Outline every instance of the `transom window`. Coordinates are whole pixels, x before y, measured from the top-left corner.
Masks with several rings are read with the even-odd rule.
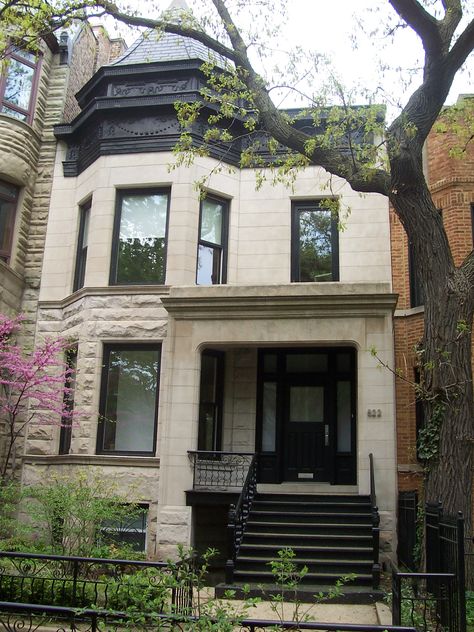
[[[155,450],[159,377],[160,367],[161,347],[156,345],[105,345],[104,350],[104,361],[102,377],[99,426],[97,452],[104,454],[108,453],[146,455],[153,455]]]
[[[224,200],[207,196],[201,203],[196,283],[200,285],[206,285],[226,283],[227,251],[228,217],[228,202]]]
[[[326,208],[317,202],[302,203],[298,202],[293,204],[292,213],[292,259],[291,282],[316,282],[339,281],[338,237],[337,218],[331,210]]]
[[[145,190],[119,191],[117,201],[113,246],[110,284],[164,284],[166,273],[166,250],[169,200],[169,190]]]
[[[38,62],[36,56],[26,51],[16,48],[11,48],[8,54],[8,61],[5,72],[0,78],[0,111],[26,122],[31,123],[33,112],[34,99],[36,87],[36,77],[38,66]]]
[[[18,201],[19,191],[18,187],[4,181],[0,181],[0,258],[6,262],[10,260],[17,205]]]

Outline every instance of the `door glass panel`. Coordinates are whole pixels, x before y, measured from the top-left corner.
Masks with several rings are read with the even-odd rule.
[[[290,411],[289,422],[324,422],[324,386],[290,386]]]
[[[262,451],[267,452],[274,452],[276,448],[276,383],[269,382],[265,382],[263,386],[263,401],[262,424]]]
[[[305,353],[303,354],[288,354],[286,360],[286,371],[291,373],[314,372],[326,372],[328,369],[328,358],[327,354],[317,354]]]
[[[350,381],[337,381],[337,452],[351,452],[351,385]]]

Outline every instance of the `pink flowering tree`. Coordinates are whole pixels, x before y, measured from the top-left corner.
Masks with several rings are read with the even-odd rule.
[[[62,338],[46,339],[27,354],[14,338],[20,327],[24,317],[18,316],[12,319],[0,313],[0,487],[8,481],[14,468],[16,453],[20,437],[24,436],[30,424],[51,425],[69,424],[73,422],[74,411],[71,405],[72,391],[71,387],[73,370],[67,365],[64,354],[69,344]]]

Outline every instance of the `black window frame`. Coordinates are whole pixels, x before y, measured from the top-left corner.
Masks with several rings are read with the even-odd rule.
[[[21,107],[16,104],[6,100],[4,97],[9,73],[9,64],[7,63],[6,70],[0,76],[0,113],[17,119],[22,120],[28,124],[32,123],[34,115],[34,109],[38,87],[38,81],[42,58],[40,54],[36,55],[34,61],[23,56],[21,48],[14,46],[10,46],[6,54],[7,62],[12,59],[33,69],[33,76],[28,106],[27,109]],[[25,117],[25,120],[15,117],[7,112],[3,112],[3,107],[7,107]]]
[[[200,203],[197,250],[196,267],[196,285],[209,285],[198,283],[199,248],[202,246],[220,251],[220,265],[219,278],[210,285],[227,284],[227,278],[228,244],[230,200],[216,195],[206,194]],[[203,203],[210,200],[223,205],[221,229],[221,245],[201,239]]]
[[[300,280],[300,223],[299,218],[301,212],[314,211],[325,211],[331,214],[331,268],[332,278],[327,281],[312,281],[317,283],[336,282],[340,281],[339,250],[339,241],[338,218],[332,210],[325,207],[320,200],[301,200],[292,202],[291,213],[291,282],[308,282]]]
[[[79,207],[79,226],[76,255],[74,281],[73,284],[73,292],[74,292],[84,287],[86,267],[87,262],[88,242],[85,246],[83,245],[86,222],[87,218],[88,230],[88,238],[90,233],[90,223],[92,203],[92,199],[90,199]]]
[[[7,195],[0,190],[0,199],[8,203],[11,203],[13,206],[6,224],[8,228],[8,237],[5,248],[1,250],[1,241],[0,244],[0,259],[9,264],[11,259],[17,212],[18,212],[18,204],[20,193],[20,188],[14,184],[4,180],[0,180],[0,184],[7,188],[12,188],[12,196]]]
[[[99,531],[99,543],[105,542],[108,545],[112,544],[118,547],[129,546],[133,551],[140,552],[146,552],[148,537],[148,519],[150,508],[149,504],[145,503],[131,504],[124,504],[125,509],[131,505],[135,509],[139,509],[141,513],[140,520],[141,518],[142,529],[138,530],[129,528],[129,525],[125,519],[120,520],[116,527],[102,524]],[[136,540],[135,544],[126,539],[120,538],[125,534],[136,534]]]
[[[99,416],[96,447],[96,454],[108,455],[139,456],[155,456],[156,451],[158,420],[159,392],[161,379],[162,343],[106,343],[103,347],[103,358],[101,376],[99,407]],[[152,449],[148,451],[124,450],[107,450],[103,448],[105,436],[105,426],[106,422],[104,414],[106,406],[108,389],[107,390],[110,359],[110,352],[119,350],[143,350],[158,351],[159,366],[158,370],[156,387],[154,417],[154,428],[152,445]]]
[[[64,395],[64,407],[70,412],[74,410],[76,377],[77,371],[78,344],[76,344],[67,349],[65,353],[66,367],[73,370],[73,374],[67,377],[65,381],[65,386],[71,388],[72,392]],[[69,417],[63,417],[61,421],[58,452],[59,455],[69,454],[71,445],[72,433],[72,419]]]
[[[168,233],[169,223],[170,207],[171,191],[170,187],[149,187],[145,188],[117,189],[112,242],[112,251],[109,284],[122,286],[133,285],[165,285],[166,280],[167,262]],[[155,281],[145,281],[141,280],[126,282],[117,280],[119,257],[119,240],[122,210],[122,204],[124,197],[130,196],[163,195],[164,193],[167,197],[167,205],[165,229],[164,262],[162,274],[162,279]]]

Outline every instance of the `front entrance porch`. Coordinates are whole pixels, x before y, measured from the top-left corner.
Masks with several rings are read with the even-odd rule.
[[[226,518],[216,508],[236,501],[243,485],[242,474],[235,478],[237,453],[247,466],[252,454],[259,454],[256,478],[259,492],[283,489],[291,494],[348,493],[352,496],[369,494],[369,452],[375,455],[384,539],[392,540],[395,499],[395,465],[393,375],[380,369],[368,350],[373,346],[389,364],[393,355],[391,316],[394,300],[385,285],[303,284],[296,286],[175,288],[162,301],[170,316],[163,361],[166,366],[162,384],[159,433],[160,473],[158,527],[158,545],[165,556],[172,554],[173,546],[187,537],[187,544],[202,542],[203,532],[212,544],[225,539]],[[218,518],[223,532],[215,539],[213,530]]]

